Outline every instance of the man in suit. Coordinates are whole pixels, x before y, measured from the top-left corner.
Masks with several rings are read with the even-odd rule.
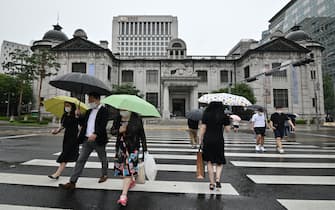
[[[77,181],[80,176],[89,157],[94,149],[97,153],[99,158],[102,164],[102,174],[98,182],[101,183],[106,181],[108,177],[107,175],[108,165],[106,151],[106,145],[108,140],[107,136],[106,127],[108,120],[108,112],[107,108],[100,104],[100,95],[96,93],[90,93],[88,100],[90,108],[84,115],[79,117],[79,122],[81,129],[79,134],[78,139],[82,144],[82,148],[78,159],[76,163],[72,174],[68,183],[64,184],[59,184],[59,187],[66,189],[74,189]],[[80,114],[79,110],[76,113]]]

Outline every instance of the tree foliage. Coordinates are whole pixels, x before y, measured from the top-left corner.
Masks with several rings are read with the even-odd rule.
[[[112,95],[113,94],[124,94],[135,95],[140,97],[144,97],[142,96],[144,95],[140,94],[140,90],[136,89],[136,87],[130,84],[123,84],[121,85],[113,85]]]
[[[334,88],[334,84],[331,76],[327,74],[323,77],[323,81],[324,99],[324,104],[325,110],[327,114],[335,114],[335,101]]]
[[[250,86],[244,83],[240,83],[231,88],[230,93],[236,95],[242,96],[249,100],[252,104],[256,103],[256,97],[254,95],[253,91]],[[229,93],[229,88],[222,88],[221,89],[211,92],[213,93]]]

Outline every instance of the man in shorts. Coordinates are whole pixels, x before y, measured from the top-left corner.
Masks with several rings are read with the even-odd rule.
[[[284,150],[281,141],[284,135],[285,125],[285,123],[286,119],[291,126],[293,131],[294,129],[295,131],[295,127],[292,122],[285,113],[282,112],[282,107],[276,107],[276,112],[271,115],[270,120],[270,128],[273,130],[274,134],[276,140],[277,150],[279,153],[284,153]]]
[[[264,143],[264,139],[266,127],[267,126],[266,119],[263,108],[259,108],[255,114],[252,117],[250,121],[251,121],[251,127],[256,135],[256,142],[255,151],[258,152],[265,152]]]

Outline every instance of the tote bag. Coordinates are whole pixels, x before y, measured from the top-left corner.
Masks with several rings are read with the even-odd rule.
[[[153,155],[147,153],[144,157],[144,166],[145,174],[149,181],[154,181],[156,177],[157,171],[157,166],[154,159]]]
[[[139,184],[144,184],[146,180],[145,179],[145,175],[144,162],[140,162],[138,165],[138,174],[136,178],[136,183]]]

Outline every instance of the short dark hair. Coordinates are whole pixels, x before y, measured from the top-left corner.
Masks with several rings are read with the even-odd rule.
[[[264,109],[261,107],[259,107],[258,110],[260,112],[264,112]]]
[[[88,93],[88,96],[91,96],[96,99],[100,100],[100,94],[99,94],[95,92],[90,92],[92,93]]]

